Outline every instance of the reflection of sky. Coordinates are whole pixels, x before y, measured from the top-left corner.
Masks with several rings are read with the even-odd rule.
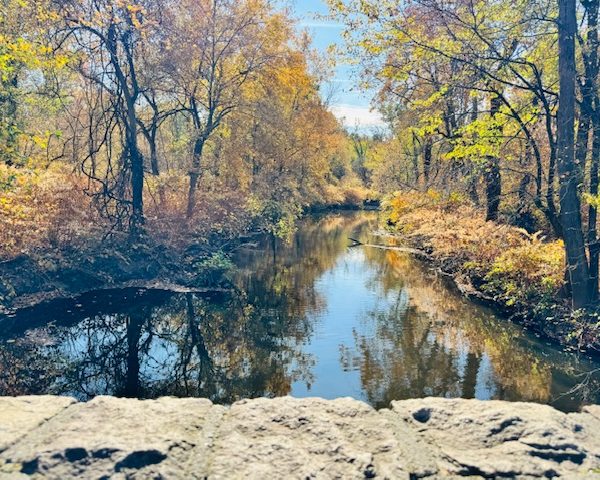
[[[296,396],[316,396],[326,398],[334,398],[348,396],[365,400],[361,382],[360,372],[357,368],[345,369],[340,365],[341,349],[354,346],[354,334],[355,330],[369,337],[375,336],[374,325],[361,326],[361,320],[382,301],[385,305],[379,307],[383,309],[388,307],[387,299],[379,297],[376,292],[367,288],[365,281],[371,272],[367,264],[362,250],[356,249],[345,253],[332,269],[326,272],[317,282],[315,287],[327,300],[327,311],[317,312],[315,319],[315,333],[305,348],[305,352],[314,356],[318,360],[313,370],[314,382],[309,389],[305,383],[298,381],[292,386],[292,394]],[[356,353],[352,347],[349,352],[353,358]]]
[[[370,110],[370,103],[374,92],[362,92],[357,86],[357,77],[352,66],[339,61],[333,77],[323,89],[323,95],[327,96],[332,93],[331,107],[332,112],[344,120],[345,125],[350,128],[358,127],[365,127],[382,126],[382,120],[377,113]],[[343,25],[322,17],[327,15],[328,11],[325,0],[289,0],[294,16],[298,21],[298,28],[307,30],[313,39],[313,45],[321,52],[326,52],[331,45],[343,46],[343,40],[342,35]]]
[[[347,396],[367,401],[369,392],[377,402],[385,396],[386,382],[404,382],[403,377],[394,378],[394,358],[389,357],[392,352],[397,358],[408,354],[399,345],[395,345],[391,339],[381,336],[378,330],[379,323],[389,318],[391,312],[400,318],[399,324],[392,327],[401,329],[404,325],[403,317],[409,313],[411,289],[398,279],[398,289],[385,290],[379,280],[381,272],[367,260],[364,249],[349,249],[340,256],[334,267],[327,271],[316,281],[315,288],[326,301],[327,307],[311,314],[316,329],[304,348],[304,352],[312,356],[317,361],[312,369],[313,377],[310,386],[302,380],[294,381],[291,394],[298,397],[313,396],[331,399]],[[461,330],[454,339],[447,332],[431,329],[420,349],[425,365],[412,364],[411,359],[407,357],[408,378],[414,368],[424,368],[420,375],[428,375],[426,366],[429,357],[434,360],[443,360],[445,355],[435,354],[437,344],[451,360],[453,366],[450,376],[456,376],[443,392],[434,384],[424,385],[420,395],[429,396],[441,393],[449,397],[461,397],[465,380],[467,355],[473,349]],[[364,354],[358,346],[362,338],[369,342],[369,356],[378,359],[389,375],[379,387],[377,393],[366,391],[362,376]],[[496,393],[496,382],[494,368],[487,352],[483,352],[476,376],[475,397],[481,399],[492,399]],[[408,384],[408,394],[415,394]]]

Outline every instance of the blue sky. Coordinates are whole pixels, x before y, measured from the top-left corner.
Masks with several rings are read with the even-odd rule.
[[[358,88],[356,78],[353,69],[350,65],[339,63],[336,68],[334,77],[329,85],[324,87],[324,94],[333,90],[333,97],[331,101],[331,111],[343,120],[346,126],[351,129],[355,127],[365,128],[383,125],[378,113],[370,111],[370,105],[372,94],[363,92]],[[328,13],[328,9],[324,0],[287,0],[292,9],[293,15],[298,21],[299,28],[308,30],[312,37],[314,46],[322,52],[326,52],[330,45],[336,45],[343,46],[343,40],[342,36],[343,26],[327,19],[320,18]]]

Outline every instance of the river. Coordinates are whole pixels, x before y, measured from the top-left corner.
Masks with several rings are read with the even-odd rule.
[[[84,400],[103,394],[144,398],[201,396],[226,405],[242,398],[287,395],[332,398],[348,396],[366,401],[377,408],[387,407],[392,400],[430,396],[459,397],[547,403],[565,411],[578,410],[582,404],[600,402],[600,376],[588,373],[600,368],[600,363],[582,355],[562,351],[484,308],[462,298],[447,281],[410,254],[362,246],[350,248],[349,236],[370,243],[385,243],[385,239],[371,236],[378,223],[374,212],[335,213],[304,220],[290,243],[261,238],[236,252],[231,280],[235,287],[229,294],[178,294],[153,290],[127,289],[90,293],[73,300],[57,302],[19,314],[0,335],[0,395],[48,394],[69,395]]]

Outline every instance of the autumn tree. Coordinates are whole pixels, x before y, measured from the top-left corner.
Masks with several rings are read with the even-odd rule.
[[[41,130],[28,123],[27,113],[28,107],[32,114],[36,112],[35,106],[43,102],[43,98],[56,94],[56,89],[50,80],[55,73],[65,66],[66,57],[59,52],[53,52],[46,34],[54,20],[48,4],[44,1],[35,2],[11,0],[0,2],[0,156],[6,165],[23,165],[27,159],[24,147],[29,141],[42,145],[48,141],[48,133]]]
[[[560,195],[561,217],[567,256],[568,268],[572,292],[573,308],[581,308],[587,306],[591,300],[589,284],[589,270],[582,228],[580,199],[578,193],[578,183],[580,179],[575,161],[576,74],[575,39],[577,33],[576,0],[560,0],[558,23],[560,90],[560,100],[557,123],[558,168],[560,183]]]
[[[277,39],[288,33],[282,30],[282,19],[272,14],[270,2],[259,0],[234,1],[230,0],[186,0],[169,9],[166,27],[171,39],[165,43],[163,52],[164,60],[163,65],[179,104],[191,120],[193,127],[191,160],[189,166],[189,184],[187,208],[187,218],[192,216],[196,202],[196,192],[201,172],[203,154],[208,140],[231,112],[241,107],[239,91],[246,81],[254,75],[277,53],[266,48],[267,40],[272,44],[277,44]],[[171,40],[175,38],[186,38],[186,48],[181,48],[181,44]]]
[[[159,2],[148,1],[126,2],[114,0],[68,0],[55,2],[56,13],[63,21],[55,33],[57,43],[73,52],[79,60],[75,67],[86,85],[93,91],[93,96],[101,99],[101,121],[89,126],[93,135],[100,140],[83,161],[83,170],[95,181],[101,183],[101,190],[96,194],[106,214],[120,224],[125,213],[132,233],[138,234],[144,222],[143,196],[144,186],[144,160],[139,144],[138,131],[140,123],[140,102],[148,87],[140,83],[141,75],[139,71],[143,45],[151,34],[151,27],[155,27],[158,17],[154,14],[162,8]],[[97,169],[97,157],[102,148],[108,152],[104,157],[105,164],[101,171]],[[120,150],[116,157],[114,149],[117,145]]]
[[[209,164],[211,157],[216,157],[214,174],[228,183],[229,187],[250,198],[254,209],[270,219],[268,229],[277,234],[287,235],[304,207],[326,201],[328,186],[339,180],[333,173],[335,159],[350,145],[335,117],[327,109],[319,95],[317,78],[313,75],[300,46],[291,48],[287,43],[287,36],[280,36],[279,45],[271,38],[271,46],[280,51],[239,89],[239,101],[244,107],[231,112],[224,121],[221,133],[213,138],[214,147],[206,159]]]

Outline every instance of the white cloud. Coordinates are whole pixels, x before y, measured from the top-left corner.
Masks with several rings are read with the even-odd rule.
[[[331,112],[343,123],[345,127],[349,128],[360,127],[358,128],[371,127],[383,127],[387,126],[379,112],[373,111],[367,106],[360,106],[344,104],[339,104],[330,106]]]
[[[346,27],[343,24],[323,22],[316,22],[304,21],[306,22],[301,22],[300,21],[299,26],[303,28],[314,28],[335,29],[342,29]]]

